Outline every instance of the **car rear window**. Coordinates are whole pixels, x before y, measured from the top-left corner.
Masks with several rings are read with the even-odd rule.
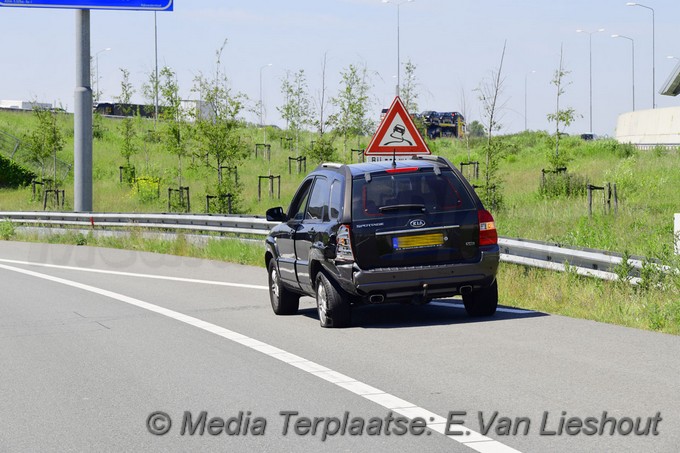
[[[463,184],[453,172],[444,168],[439,176],[429,169],[421,169],[413,172],[391,174],[371,175],[369,180],[362,176],[354,179],[353,183],[352,212],[354,220],[363,220],[377,218],[405,211],[420,211],[432,213],[454,210],[474,209],[474,203]]]

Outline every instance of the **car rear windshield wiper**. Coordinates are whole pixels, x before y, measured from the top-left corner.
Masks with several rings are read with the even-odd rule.
[[[395,205],[389,205],[380,207],[379,210],[381,213],[387,211],[410,210],[419,210],[423,212],[425,211],[425,204],[397,204]]]

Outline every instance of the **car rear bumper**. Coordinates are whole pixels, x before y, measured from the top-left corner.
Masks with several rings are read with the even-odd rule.
[[[363,270],[352,264],[337,266],[341,276],[341,281],[354,283],[344,289],[359,296],[366,302],[395,302],[418,298],[425,299],[435,297],[447,297],[488,286],[493,282],[497,273],[500,253],[498,247],[493,247],[488,250],[482,251],[480,260],[473,263],[460,263],[443,265],[421,266],[398,268],[384,268]]]

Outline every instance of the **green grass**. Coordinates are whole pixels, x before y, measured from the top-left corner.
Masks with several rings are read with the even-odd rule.
[[[568,246],[582,246],[654,258],[668,265],[680,267],[679,257],[673,255],[673,214],[680,210],[680,153],[676,150],[637,151],[611,140],[583,141],[575,137],[563,137],[560,150],[570,157],[568,171],[598,185],[616,182],[620,200],[618,214],[604,214],[601,201],[595,204],[593,217],[589,217],[585,197],[544,197],[538,194],[542,168],[548,168],[548,158],[553,149],[552,138],[543,132],[530,132],[504,137],[506,153],[500,167],[504,207],[494,213],[500,235],[555,242]],[[680,277],[666,275],[647,267],[641,287],[503,264],[499,276],[502,304],[676,334],[680,334]],[[160,144],[139,142],[142,150],[132,158],[138,175],[161,179],[161,198],[142,197],[133,187],[118,182],[119,168],[124,162],[119,151],[121,144],[117,120],[105,119],[103,139],[94,141],[94,210],[108,212],[167,212],[167,189],[178,185],[177,158],[163,151]],[[268,129],[268,142],[272,145],[271,161],[252,155],[238,167],[239,179],[244,187],[242,209],[246,213],[262,216],[267,208],[278,205],[287,206],[305,173],[288,172],[288,157],[297,153],[282,147],[279,138],[286,135],[284,131]],[[262,266],[262,246],[233,240],[214,240],[201,247],[188,243],[181,234],[175,241],[148,241],[135,236],[129,239],[100,239],[79,235],[67,235],[50,240],[208,258]],[[215,170],[206,168],[200,157],[186,160],[183,185],[190,185],[192,212],[205,212],[205,194],[213,194],[217,179]],[[445,156],[455,163],[471,160],[483,163],[482,140],[472,140],[469,152],[465,141],[442,139],[429,142],[433,154]],[[0,189],[0,211],[42,210],[42,199],[32,199],[31,188]],[[31,113],[0,112],[0,129],[20,138],[34,126]],[[262,201],[257,200],[258,175],[281,175],[281,199],[270,199],[266,184],[262,188]],[[60,118],[67,144],[58,157],[67,162],[73,162],[73,118],[65,114]],[[242,138],[254,152],[255,143],[262,143],[264,130],[244,127]],[[38,240],[17,234],[11,225],[0,224],[0,238]],[[73,176],[65,181],[67,197],[66,210],[72,209]],[[335,142],[339,161],[350,162],[351,156],[341,150],[342,144],[340,138]],[[301,139],[300,151],[314,139],[314,134],[304,133]],[[140,131],[152,130],[153,122],[142,120],[136,124]],[[316,164],[309,161],[306,169],[310,171]],[[364,136],[359,142],[365,146],[369,138]]]
[[[555,242],[569,246],[581,246],[655,257],[668,256],[673,244],[673,214],[680,209],[680,157],[677,150],[636,151],[611,140],[583,141],[576,137],[563,137],[560,150],[570,157],[569,172],[597,185],[616,182],[620,201],[617,214],[604,214],[601,193],[596,193],[593,217],[589,219],[585,196],[544,198],[538,194],[542,168],[548,168],[548,155],[553,152],[552,138],[544,132],[529,132],[503,138],[507,151],[500,168],[504,206],[495,213],[500,235]],[[163,150],[161,144],[138,141],[140,152],[132,158],[138,176],[158,178],[160,182],[160,198],[149,199],[129,185],[119,183],[119,167],[125,163],[120,154],[119,120],[103,118],[103,139],[93,141],[94,210],[113,212],[166,212],[168,187],[178,187],[178,159]],[[262,216],[267,208],[278,205],[287,206],[305,173],[288,172],[288,157],[297,153],[281,146],[280,137],[287,135],[284,131],[268,128],[267,138],[272,147],[271,161],[254,156],[254,146],[264,140],[264,130],[256,128],[243,128],[242,139],[253,152],[238,168],[239,181],[243,184],[242,212]],[[183,184],[190,187],[192,212],[205,212],[205,195],[214,193],[218,174],[204,165],[203,158],[195,156],[184,160]],[[32,199],[30,187],[12,190],[0,189],[0,210],[42,210],[42,199]],[[0,112],[0,129],[21,138],[34,126],[30,112]],[[441,139],[429,143],[434,154],[443,155],[456,164],[468,160],[468,151],[464,141]],[[58,119],[66,138],[66,146],[58,157],[67,162],[73,162],[73,132],[72,117],[65,114]],[[281,199],[269,198],[268,179],[261,182],[262,201],[258,200],[258,176],[281,175]],[[483,163],[482,140],[473,140],[469,158]],[[66,210],[72,209],[73,179],[71,175],[64,184],[67,196]],[[340,138],[335,143],[339,160],[346,162],[352,160],[348,152],[343,152]],[[300,139],[300,154],[316,136],[305,132]],[[141,120],[135,123],[140,133],[153,129],[153,121]],[[311,161],[307,163],[308,172],[317,164]],[[358,143],[365,145],[369,137],[362,137]]]

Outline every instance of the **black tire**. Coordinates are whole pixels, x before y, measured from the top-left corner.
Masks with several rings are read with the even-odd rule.
[[[493,316],[497,310],[498,300],[498,293],[497,282],[495,279],[491,286],[463,295],[463,300],[466,311],[470,316],[477,317]]]
[[[348,327],[351,322],[351,307],[348,300],[322,272],[318,272],[316,279],[316,299],[320,322],[321,326],[327,328],[331,327],[336,328]]]
[[[275,314],[280,315],[292,315],[298,313],[300,295],[289,290],[282,285],[279,274],[278,268],[274,259],[271,259],[268,266],[269,288],[270,299],[272,308]]]

